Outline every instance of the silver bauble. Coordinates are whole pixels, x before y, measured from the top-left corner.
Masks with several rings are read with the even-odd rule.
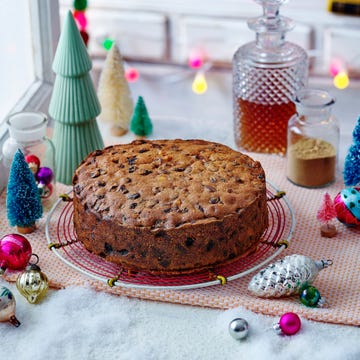
[[[239,340],[246,338],[248,334],[249,328],[247,321],[241,318],[236,318],[230,322],[228,329],[230,334],[234,339]]]

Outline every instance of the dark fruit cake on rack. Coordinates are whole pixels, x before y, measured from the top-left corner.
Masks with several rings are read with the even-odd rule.
[[[75,171],[73,182],[74,227],[78,238],[88,250],[112,262],[120,264],[127,269],[162,274],[189,273],[229,263],[255,249],[268,225],[265,174],[261,164],[248,156],[221,144],[202,140],[178,140],[137,140],[125,145],[115,145],[90,153]]]

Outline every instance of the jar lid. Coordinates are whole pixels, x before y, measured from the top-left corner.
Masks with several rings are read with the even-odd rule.
[[[46,129],[48,121],[46,115],[40,112],[19,112],[11,115],[7,118],[6,122],[8,126],[9,130],[10,136],[15,139],[19,142],[26,142],[38,140],[46,135]]]
[[[320,109],[332,106],[335,102],[335,100],[330,93],[325,90],[321,89],[304,88],[298,91],[294,100],[295,104],[299,106],[305,107],[311,109]]]

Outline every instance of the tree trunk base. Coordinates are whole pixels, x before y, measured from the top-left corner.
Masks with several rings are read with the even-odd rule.
[[[336,236],[337,232],[335,225],[329,224],[323,224],[320,229],[321,235],[322,237],[326,237],[331,238],[335,236]]]
[[[17,231],[21,234],[29,234],[35,231],[36,229],[36,225],[35,223],[31,225],[25,227],[17,226]]]
[[[119,126],[114,125],[114,126],[111,127],[110,131],[112,136],[121,136],[125,135],[128,131],[128,130]]]

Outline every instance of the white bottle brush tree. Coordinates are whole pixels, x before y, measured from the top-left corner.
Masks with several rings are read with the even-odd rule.
[[[98,96],[102,110],[99,118],[104,122],[112,124],[111,133],[116,136],[120,136],[127,133],[134,106],[127,80],[126,79],[122,58],[118,46],[114,43],[108,53],[100,76],[98,88]]]

